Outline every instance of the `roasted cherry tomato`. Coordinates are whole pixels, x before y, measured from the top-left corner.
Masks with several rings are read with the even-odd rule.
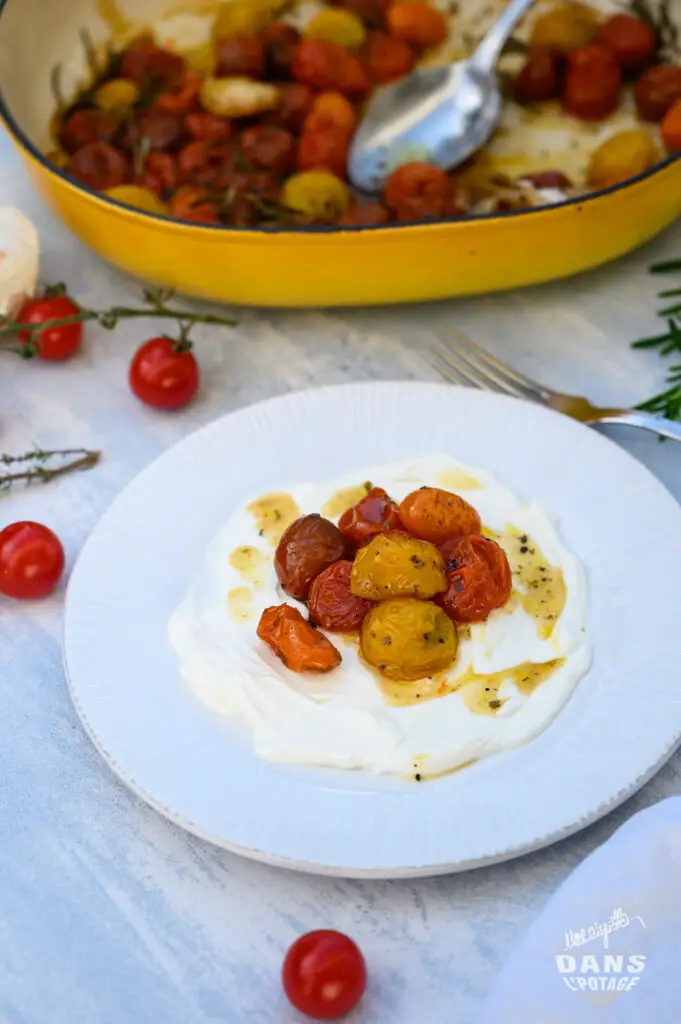
[[[423,2],[392,3],[387,12],[387,21],[391,34],[401,39],[418,50],[422,51],[435,47],[444,41],[447,37],[449,29],[447,20],[444,14],[428,4]]]
[[[260,171],[239,172],[233,175],[229,187],[232,195],[232,199],[225,214],[229,223],[235,226],[245,227],[260,224],[262,220],[262,201],[278,202],[281,187],[277,175],[270,171],[258,170]]]
[[[340,0],[339,6],[356,14],[368,29],[380,30],[385,28],[387,10],[389,6],[390,0]]]
[[[342,180],[346,177],[348,156],[351,140],[350,134],[334,128],[320,131],[304,131],[298,143],[296,162],[298,170],[302,172],[313,170],[328,170]]]
[[[358,58],[338,44],[322,40],[304,39],[297,48],[292,65],[292,74],[295,79],[318,91],[334,90],[352,98],[362,98],[370,91],[370,81]]]
[[[186,120],[186,127],[193,139],[200,141],[225,141],[231,137],[231,126],[230,122],[216,115],[206,112],[195,112],[187,115]]]
[[[203,79],[201,75],[186,72],[175,89],[162,93],[154,103],[154,109],[165,113],[176,114],[186,113],[194,108],[197,103]]]
[[[175,188],[178,182],[178,173],[177,162],[173,156],[163,153],[149,153],[144,163],[144,169],[139,182],[141,186],[158,195],[164,197],[171,190]]]
[[[384,187],[384,200],[387,206],[392,212],[396,212],[403,200],[407,198],[424,197],[434,200],[446,201],[452,196],[452,185],[450,180],[444,172],[427,163],[421,162],[410,162],[395,170],[389,177]]]
[[[276,108],[261,115],[260,121],[264,124],[276,125],[294,133],[299,132],[311,108],[313,100],[312,90],[307,86],[297,82],[293,82],[279,86],[279,101]]]
[[[459,623],[485,622],[493,610],[503,606],[509,599],[512,587],[512,574],[506,555],[502,548],[493,541],[481,536],[474,535],[461,538],[451,551],[447,565],[447,591],[434,599],[453,621]]]
[[[325,569],[334,563],[347,557],[348,551],[346,540],[334,524],[320,515],[310,514],[300,518],[290,525],[283,535],[275,552],[274,564],[278,580],[286,592],[298,600],[306,600],[313,580]]]
[[[445,564],[436,546],[426,541],[407,536],[402,531],[386,531],[375,536],[357,552],[351,574],[351,590],[354,595],[373,601],[380,601],[395,597],[413,597],[426,600],[446,589]]]
[[[380,202],[367,202],[365,203],[356,203],[350,206],[340,217],[337,222],[338,226],[350,227],[353,226],[367,226],[388,224],[390,217],[387,210]]]
[[[174,409],[186,405],[194,396],[199,386],[199,371],[197,362],[186,344],[174,341],[167,337],[156,337],[148,341],[139,348],[132,360],[129,372],[129,383],[132,391],[142,402],[155,408]]]
[[[630,71],[639,69],[653,58],[658,48],[654,30],[641,19],[628,13],[619,13],[608,18],[598,31],[595,41],[607,47],[614,53],[618,63],[623,70]]]
[[[398,203],[394,210],[394,219],[401,223],[412,223],[426,221],[442,220],[462,215],[465,211],[459,206],[453,194],[443,199],[435,196],[421,195],[423,196],[407,196]]]
[[[188,183],[199,184],[213,187],[217,191],[226,186],[234,171],[234,161],[232,151],[229,145],[221,141],[196,141],[183,148],[178,155],[177,163],[181,180]]]
[[[587,182],[596,189],[603,189],[620,183],[643,173],[653,167],[657,160],[657,150],[650,133],[643,128],[615,133],[592,152],[587,171]]]
[[[341,517],[338,525],[341,532],[353,546],[358,547],[375,535],[390,530],[400,530],[404,528],[400,519],[398,506],[382,488],[374,487],[355,505],[344,513]]]
[[[350,134],[354,131],[357,123],[357,117],[354,106],[339,92],[328,91],[321,93],[313,99],[311,108],[304,122],[304,132],[319,132],[331,129],[335,129]]]
[[[546,46],[554,48],[565,54],[588,45],[593,41],[599,26],[600,16],[599,12],[583,3],[567,0],[542,13],[534,20],[529,41],[531,50]]]
[[[645,120],[656,122],[661,120],[674,102],[681,98],[681,67],[663,64],[652,68],[643,74],[636,83],[634,89],[635,102],[639,115]]]
[[[284,174],[292,170],[295,162],[296,152],[296,147],[293,135],[284,129],[275,126],[261,125],[254,125],[245,129],[240,136],[241,147],[244,155],[253,166]]]
[[[574,51],[569,55],[563,97],[563,104],[567,112],[583,120],[590,121],[601,120],[614,111],[618,105],[621,89],[621,70],[612,52],[604,46],[590,45]]]
[[[544,101],[558,97],[561,92],[565,61],[563,56],[558,50],[545,47],[531,51],[514,82],[514,95],[521,102],[533,102]]]
[[[145,35],[134,41],[121,55],[120,77],[131,80],[141,85],[152,81],[164,90],[173,90],[179,87],[186,71],[186,62],[181,56],[157,46],[151,36]]]
[[[669,109],[665,115],[662,122],[661,127],[662,138],[666,149],[669,154],[681,151],[681,100],[677,100]]]
[[[174,193],[170,200],[170,212],[173,217],[197,223],[216,224],[220,222],[215,203],[211,199],[208,191],[204,186],[198,185],[186,184],[180,186]]]
[[[539,189],[569,189],[573,187],[573,183],[565,173],[559,170],[545,170],[522,174],[520,180],[528,182]]]
[[[301,33],[293,26],[284,22],[273,22],[265,31],[261,38],[265,49],[265,62],[268,75],[275,80],[290,77],[292,64],[295,52],[301,40]]]
[[[77,112],[71,116],[59,132],[59,142],[66,153],[73,154],[86,145],[93,142],[101,141],[108,142],[118,130],[120,122],[115,114],[101,110],[91,109],[84,109]]]
[[[51,361],[60,361],[70,358],[81,346],[83,334],[82,323],[44,328],[38,336],[36,354],[41,359]],[[79,315],[81,309],[67,296],[51,297],[31,299],[22,308],[17,319],[21,324],[36,325],[48,322],[69,319]],[[29,343],[31,332],[19,332],[19,340],[25,345]]]
[[[67,166],[68,173],[83,184],[97,191],[105,191],[122,184],[128,180],[131,170],[130,163],[124,154],[110,144],[102,142],[93,142],[78,150],[71,158]]]
[[[416,59],[414,52],[404,39],[373,32],[363,50],[364,61],[372,81],[377,84],[384,84],[398,80],[406,75],[413,69]]]
[[[433,487],[423,487],[407,495],[398,508],[403,526],[414,536],[439,545],[450,537],[481,533],[481,519],[475,508],[459,496],[448,491]]]
[[[409,598],[398,598],[380,602],[363,620],[361,636],[361,652],[365,660],[387,678],[402,682],[427,678],[447,669],[455,659],[458,648],[458,636],[453,624],[445,611],[433,602]]]
[[[143,140],[150,151],[165,151],[176,148],[186,137],[182,120],[176,115],[157,111],[153,111],[141,116],[137,121],[130,124],[125,135],[125,143],[129,149],[133,149],[140,144]]]
[[[58,537],[48,528],[38,523],[26,521],[9,525],[0,532],[0,592],[10,597],[18,599],[36,599],[45,597],[55,588],[63,573],[65,562],[64,550]]]
[[[309,594],[309,617],[314,624],[329,631],[346,633],[358,630],[363,620],[373,606],[372,602],[357,597],[351,592],[350,581],[353,562],[342,560],[331,565],[316,577],[311,586]]]
[[[258,637],[265,642],[290,670],[297,672],[309,671],[324,672],[330,671],[341,663],[341,655],[327,638],[306,621],[299,610],[285,604],[280,606],[267,608],[262,614],[257,630]]]
[[[282,981],[287,997],[297,1010],[317,1020],[333,1020],[348,1014],[360,1001],[365,991],[367,978],[365,962],[359,949],[353,941],[341,933],[330,930],[319,930],[303,935],[290,947],[283,964]]]
[[[265,69],[265,50],[263,44],[258,38],[243,34],[236,34],[226,38],[218,39],[216,45],[216,69],[215,73],[217,77],[243,77],[257,79],[261,79]]]

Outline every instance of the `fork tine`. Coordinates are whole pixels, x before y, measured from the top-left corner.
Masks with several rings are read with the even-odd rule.
[[[437,360],[440,365],[435,367],[446,377],[450,374],[454,373],[467,384],[485,390],[508,392],[506,388],[502,388],[484,369],[473,364],[462,351],[442,343],[439,339],[433,339],[429,351],[432,358]],[[444,373],[441,367],[445,367],[448,372]]]
[[[456,385],[470,386],[470,381],[455,370],[453,366],[446,362],[432,350],[426,349],[422,354],[424,358],[435,371],[446,380]]]
[[[538,394],[518,385],[493,368],[487,365],[486,361],[478,356],[476,352],[460,342],[455,343],[450,340],[439,339],[441,346],[451,354],[455,353],[459,361],[464,361],[466,365],[477,372],[479,376],[485,379],[489,388],[524,399],[538,399]]]
[[[548,398],[551,393],[549,389],[530,378],[512,369],[484,349],[477,345],[459,331],[453,328],[448,328],[448,332],[463,346],[467,349],[476,360],[484,363],[490,372],[495,372],[510,386],[522,389],[522,397],[527,397],[535,400]]]

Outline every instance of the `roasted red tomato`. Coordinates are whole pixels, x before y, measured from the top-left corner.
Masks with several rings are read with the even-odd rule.
[[[261,123],[275,125],[295,133],[299,132],[311,108],[313,100],[313,92],[309,87],[297,82],[283,85],[279,87],[279,104],[274,110],[264,113],[261,117]]]
[[[350,580],[353,562],[342,560],[331,565],[316,577],[311,586],[309,594],[309,614],[311,621],[321,628],[334,632],[348,633],[358,630],[366,616],[373,606],[372,602],[355,596],[350,590]]]
[[[109,143],[101,142],[92,142],[76,152],[70,159],[67,170],[74,178],[92,189],[99,191],[105,191],[125,183],[131,174],[131,165],[126,156]]]
[[[186,117],[186,127],[192,137],[198,141],[225,141],[231,137],[231,126],[230,122],[216,115],[206,112],[193,112]]]
[[[256,631],[258,635],[284,663],[291,670],[297,672],[310,671],[327,672],[341,664],[341,654],[325,636],[304,619],[299,610],[284,604],[280,606],[268,608],[263,613]]]
[[[390,4],[390,0],[341,0],[334,6],[339,6],[357,15],[368,29],[381,29],[385,28],[387,11]]]
[[[178,173],[177,162],[173,156],[163,153],[150,153],[145,160],[143,173],[140,177],[139,184],[158,195],[163,197],[168,192],[176,187],[178,183]]]
[[[585,121],[598,121],[603,119],[615,110],[619,102],[622,78],[620,67],[611,50],[601,45],[589,45],[576,50],[569,54],[563,97],[563,104],[566,111]]]
[[[89,143],[100,141],[109,141],[116,133],[119,127],[119,120],[116,115],[110,112],[91,109],[84,109],[73,114],[63,126],[59,133],[60,144],[66,153],[73,154]]]
[[[561,94],[565,62],[565,57],[558,51],[548,47],[539,47],[531,52],[514,82],[514,95],[520,102],[534,102],[545,101],[557,97]]]
[[[196,106],[203,80],[202,75],[186,72],[175,89],[161,94],[154,103],[154,109],[165,113],[178,114],[186,113]]]
[[[407,198],[424,197],[433,200],[445,201],[452,196],[452,183],[446,174],[442,171],[425,162],[410,162],[396,169],[389,177],[385,185],[384,194],[384,200],[387,206],[391,211],[396,212],[403,200]]]
[[[434,599],[455,623],[472,623],[485,621],[493,610],[503,606],[509,599],[512,587],[512,574],[506,555],[502,548],[493,541],[481,536],[461,537],[450,554],[447,566],[447,591]]]
[[[170,201],[170,213],[176,218],[197,223],[212,224],[218,224],[220,221],[215,203],[211,200],[210,195],[206,188],[200,185],[185,184],[180,186],[174,193]]]
[[[436,487],[423,487],[408,495],[399,506],[399,515],[404,526],[413,536],[439,545],[451,537],[479,534],[481,529],[481,519],[476,509],[458,495]]]
[[[414,52],[404,40],[376,32],[371,35],[363,49],[364,61],[370,76],[375,84],[384,84],[398,80],[408,74],[413,68],[416,60]]]
[[[639,115],[646,120],[656,122],[661,120],[674,102],[681,97],[681,67],[663,64],[652,68],[641,76],[634,87],[635,102]]]
[[[597,42],[609,48],[614,54],[621,68],[628,71],[639,69],[653,58],[658,48],[654,30],[640,18],[627,13],[619,13],[608,18],[600,27],[596,37]]]
[[[375,486],[359,502],[343,514],[339,522],[339,530],[353,546],[358,547],[377,534],[390,530],[403,530],[403,525],[400,518],[398,505],[388,495],[384,489]]]
[[[447,37],[449,29],[447,19],[443,13],[425,2],[411,2],[393,3],[387,10],[387,21],[391,34],[401,39],[418,50],[424,50],[432,48],[443,42]]]
[[[466,211],[457,204],[454,194],[443,199],[435,196],[421,195],[423,196],[407,196],[398,203],[394,211],[394,219],[401,223],[441,220],[462,215]]]
[[[278,579],[284,589],[293,597],[299,600],[306,600],[313,580],[330,565],[345,558],[348,552],[346,540],[334,524],[316,513],[301,517],[289,526],[283,535],[276,550],[274,562]]]
[[[241,147],[244,155],[255,167],[272,171],[283,174],[290,172],[294,168],[296,153],[296,147],[293,135],[284,129],[275,126],[261,125],[254,125],[245,129],[240,136]]]
[[[320,132],[330,130],[336,130],[350,134],[354,131],[357,123],[357,117],[354,106],[339,92],[328,91],[320,94],[314,98],[310,111],[305,119],[303,128],[305,132]]]
[[[352,98],[362,98],[369,92],[371,84],[367,74],[357,57],[338,44],[322,40],[312,39],[304,39],[296,50],[292,66],[293,78],[317,91],[334,90]]]
[[[150,35],[138,37],[123,53],[121,59],[120,76],[141,85],[152,81],[162,89],[171,91],[179,87],[187,69],[185,60],[179,55],[158,47]]]
[[[261,38],[265,50],[267,75],[275,80],[290,77],[293,59],[297,48],[301,40],[300,32],[293,26],[284,22],[273,22],[265,31]]]
[[[125,135],[125,143],[129,149],[133,149],[144,140],[150,151],[165,151],[177,147],[186,136],[182,121],[178,116],[158,111],[152,111],[140,117],[137,121],[130,124]]]
[[[221,141],[196,141],[183,148],[178,155],[178,167],[181,180],[188,183],[199,184],[207,186],[215,186],[216,190],[226,183],[222,180],[226,165],[230,173],[234,171],[232,153],[229,145]]]
[[[523,174],[521,180],[531,182],[536,188],[543,189],[555,188],[558,189],[568,189],[573,187],[573,183],[564,172],[557,170],[547,170]]]
[[[235,173],[231,178],[229,187],[232,195],[232,199],[226,212],[228,222],[235,226],[245,227],[257,224],[262,220],[260,210],[262,201],[277,201],[280,191],[280,185],[277,176],[272,172],[261,170],[257,171]]]
[[[258,79],[262,78],[265,68],[265,50],[263,44],[258,38],[242,34],[236,34],[228,37],[219,39],[216,44],[216,69],[215,73],[217,77],[244,77]]]
[[[366,203],[356,203],[350,206],[346,210],[337,221],[338,226],[366,226],[387,224],[390,219],[388,211],[381,203],[375,202],[370,202]]]
[[[305,131],[298,142],[296,162],[299,171],[322,170],[328,170],[341,179],[346,178],[348,157],[351,140],[350,134],[336,129],[328,129],[320,131]]]

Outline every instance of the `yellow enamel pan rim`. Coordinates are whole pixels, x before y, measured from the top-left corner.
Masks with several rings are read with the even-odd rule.
[[[221,232],[244,236],[265,237],[273,235],[286,236],[287,241],[298,240],[305,242],[310,236],[335,235],[362,232],[402,235],[416,229],[436,229],[446,224],[454,226],[470,225],[482,221],[501,221],[515,217],[534,217],[547,216],[558,208],[582,207],[586,204],[627,188],[655,175],[681,159],[681,151],[667,157],[652,168],[619,184],[569,199],[562,203],[524,209],[492,213],[475,214],[465,218],[451,218],[438,221],[419,221],[404,225],[364,225],[339,228],[335,226],[310,226],[291,229],[274,226],[253,228],[224,225],[212,225],[192,224],[172,216],[142,211],[104,195],[74,180],[48,160],[23,130],[12,114],[0,87],[0,117],[20,148],[51,175],[60,179],[73,192],[86,194],[91,201],[120,210],[139,218],[177,226],[195,233]],[[0,18],[3,13],[8,0],[0,0]]]

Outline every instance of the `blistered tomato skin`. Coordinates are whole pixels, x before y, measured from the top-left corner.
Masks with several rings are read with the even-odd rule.
[[[323,571],[334,563],[345,558],[347,554],[347,543],[337,527],[327,519],[315,514],[301,517],[289,526],[283,535],[276,550],[274,562],[278,580],[285,591],[298,600],[307,600],[313,580]]]
[[[101,110],[88,109],[77,112],[71,116],[59,133],[59,142],[66,153],[73,154],[87,144],[95,142],[108,142],[116,134],[120,123],[119,119],[115,114]]]
[[[514,93],[519,102],[534,102],[545,101],[558,97],[561,91],[564,68],[564,56],[558,51],[548,47],[542,47],[531,52],[515,80],[514,85]]]
[[[669,109],[676,100],[681,99],[681,67],[663,64],[652,68],[641,76],[635,84],[634,93],[637,110],[640,116],[645,120],[653,122],[661,121]]]
[[[622,79],[622,73],[613,53],[605,46],[591,45],[575,51],[569,55],[567,71],[563,95],[563,105],[567,112],[585,121],[600,121],[616,110],[620,98]]]
[[[371,83],[367,74],[358,58],[338,44],[322,40],[304,39],[296,51],[292,66],[293,78],[317,91],[336,90],[348,97],[358,99],[362,98],[369,92]]]
[[[274,171],[278,173],[288,173],[294,166],[296,149],[293,135],[284,129],[275,126],[255,125],[243,130],[240,139],[242,150],[246,158],[257,168]]]
[[[346,132],[334,128],[318,131],[304,131],[298,144],[296,158],[297,171],[303,172],[317,170],[327,170],[340,179],[344,179],[346,175],[351,136]]]
[[[654,31],[642,19],[627,13],[619,13],[609,18],[600,28],[596,38],[597,42],[608,47],[613,51],[622,70],[631,71],[640,68],[653,58],[657,48],[657,44]]]
[[[403,40],[393,36],[388,36],[381,33],[373,33],[368,40],[364,50],[364,60],[369,73],[374,83],[381,85],[395,81],[405,76],[413,69],[416,62],[415,54],[409,45]]]
[[[356,596],[375,601],[381,601],[396,597],[413,597],[426,600],[446,590],[445,564],[437,548],[428,542],[410,537],[397,531],[379,533],[357,552],[353,565],[351,577],[351,590]]]
[[[418,50],[424,50],[432,48],[440,44],[448,37],[448,24],[444,14],[425,2],[406,2],[394,3],[388,8],[387,17],[388,25],[392,35],[404,41]]]
[[[71,158],[67,167],[68,173],[83,184],[97,191],[105,191],[123,184],[129,179],[131,172],[131,165],[125,155],[108,143],[102,142],[92,142],[76,152]]]
[[[383,198],[386,206],[394,213],[398,213],[401,205],[410,200],[423,199],[434,205],[439,206],[452,200],[452,183],[444,172],[425,162],[415,161],[403,165],[394,171],[388,178],[385,185]]]
[[[411,598],[396,598],[378,604],[364,619],[361,636],[361,652],[366,661],[385,676],[398,681],[412,681],[432,676],[448,668],[456,657],[458,649],[458,637],[452,620],[436,603]]]
[[[310,588],[308,609],[311,622],[321,628],[333,632],[347,633],[358,631],[364,619],[373,606],[372,602],[359,598],[352,594],[350,583],[352,562],[344,560],[331,565],[316,577]]]
[[[341,663],[341,655],[329,640],[305,620],[299,610],[285,604],[280,606],[268,608],[262,614],[257,630],[258,635],[291,671],[300,672],[308,671],[321,672],[331,671]]]
[[[381,203],[356,203],[349,207],[340,217],[336,223],[340,227],[375,226],[389,224],[390,216],[387,210]]]
[[[400,517],[406,529],[414,536],[439,545],[450,537],[481,533],[481,519],[475,508],[459,496],[439,488],[423,487],[407,495],[400,506]]]
[[[390,530],[400,530],[404,528],[399,516],[399,509],[397,503],[392,500],[383,488],[372,488],[360,501],[341,516],[338,525],[340,531],[351,544],[358,547],[377,534]]]
[[[261,41],[255,37],[241,34],[236,34],[227,38],[219,39],[216,45],[216,69],[215,74],[219,77],[244,77],[257,79],[262,77],[265,67],[265,50]]]
[[[462,537],[450,550],[447,565],[447,591],[435,599],[437,603],[455,623],[467,624],[486,621],[492,611],[503,606],[510,598],[512,587],[512,576],[507,557],[502,548],[493,541],[480,536]]]

